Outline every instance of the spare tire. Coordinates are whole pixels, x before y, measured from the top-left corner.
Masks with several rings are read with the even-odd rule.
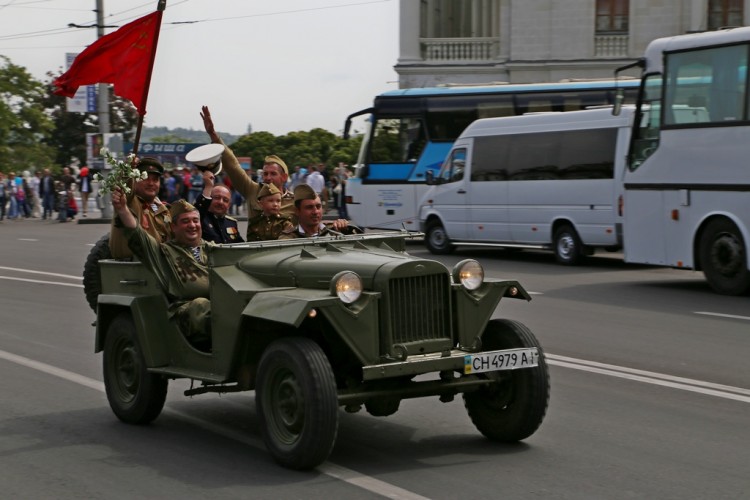
[[[102,290],[101,278],[99,264],[99,260],[104,259],[111,259],[112,257],[109,245],[109,232],[98,240],[91,250],[84,264],[83,279],[84,291],[86,300],[95,313],[97,308],[98,297]]]

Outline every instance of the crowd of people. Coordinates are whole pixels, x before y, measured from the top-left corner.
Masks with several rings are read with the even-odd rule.
[[[92,191],[93,183],[93,175],[86,165],[80,169],[77,177],[72,175],[69,167],[63,168],[63,173],[55,178],[48,169],[34,171],[33,175],[25,171],[23,176],[11,171],[6,175],[0,171],[0,221],[6,219],[13,220],[33,218],[52,219],[56,217],[59,222],[67,222],[75,219],[79,212],[78,204],[76,200],[76,190],[80,193],[83,218],[88,216],[89,195]]]

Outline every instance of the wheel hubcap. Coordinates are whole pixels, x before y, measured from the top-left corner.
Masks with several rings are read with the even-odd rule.
[[[558,254],[566,259],[570,257],[573,251],[574,247],[574,243],[573,239],[570,235],[566,235],[559,239],[557,247],[558,249]]]
[[[275,433],[280,440],[289,444],[294,442],[302,431],[304,424],[304,399],[301,388],[294,374],[286,371],[275,376],[276,382],[270,396],[270,408]]]
[[[738,272],[743,264],[744,260],[742,248],[738,241],[732,235],[726,234],[721,234],[715,241],[711,251],[711,262],[713,267],[720,273],[725,276],[732,276]]]

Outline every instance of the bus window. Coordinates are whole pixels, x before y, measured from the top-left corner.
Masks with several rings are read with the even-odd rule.
[[[632,139],[631,150],[629,157],[629,169],[635,170],[653,153],[658,145],[661,125],[661,91],[662,79],[661,75],[656,74],[645,77],[643,89],[643,98],[636,115],[636,121],[637,127],[634,127]]]
[[[373,134],[370,155],[370,162],[377,163],[397,164],[417,161],[426,142],[422,121],[414,118],[386,118],[377,120]]]
[[[668,54],[666,61],[666,77],[664,126],[711,122],[722,123],[746,120],[745,86],[744,69],[747,65],[747,45],[736,45]]]

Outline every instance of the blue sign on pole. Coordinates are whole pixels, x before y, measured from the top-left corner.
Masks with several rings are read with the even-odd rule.
[[[87,112],[93,113],[97,111],[97,85],[86,85],[86,92]]]

